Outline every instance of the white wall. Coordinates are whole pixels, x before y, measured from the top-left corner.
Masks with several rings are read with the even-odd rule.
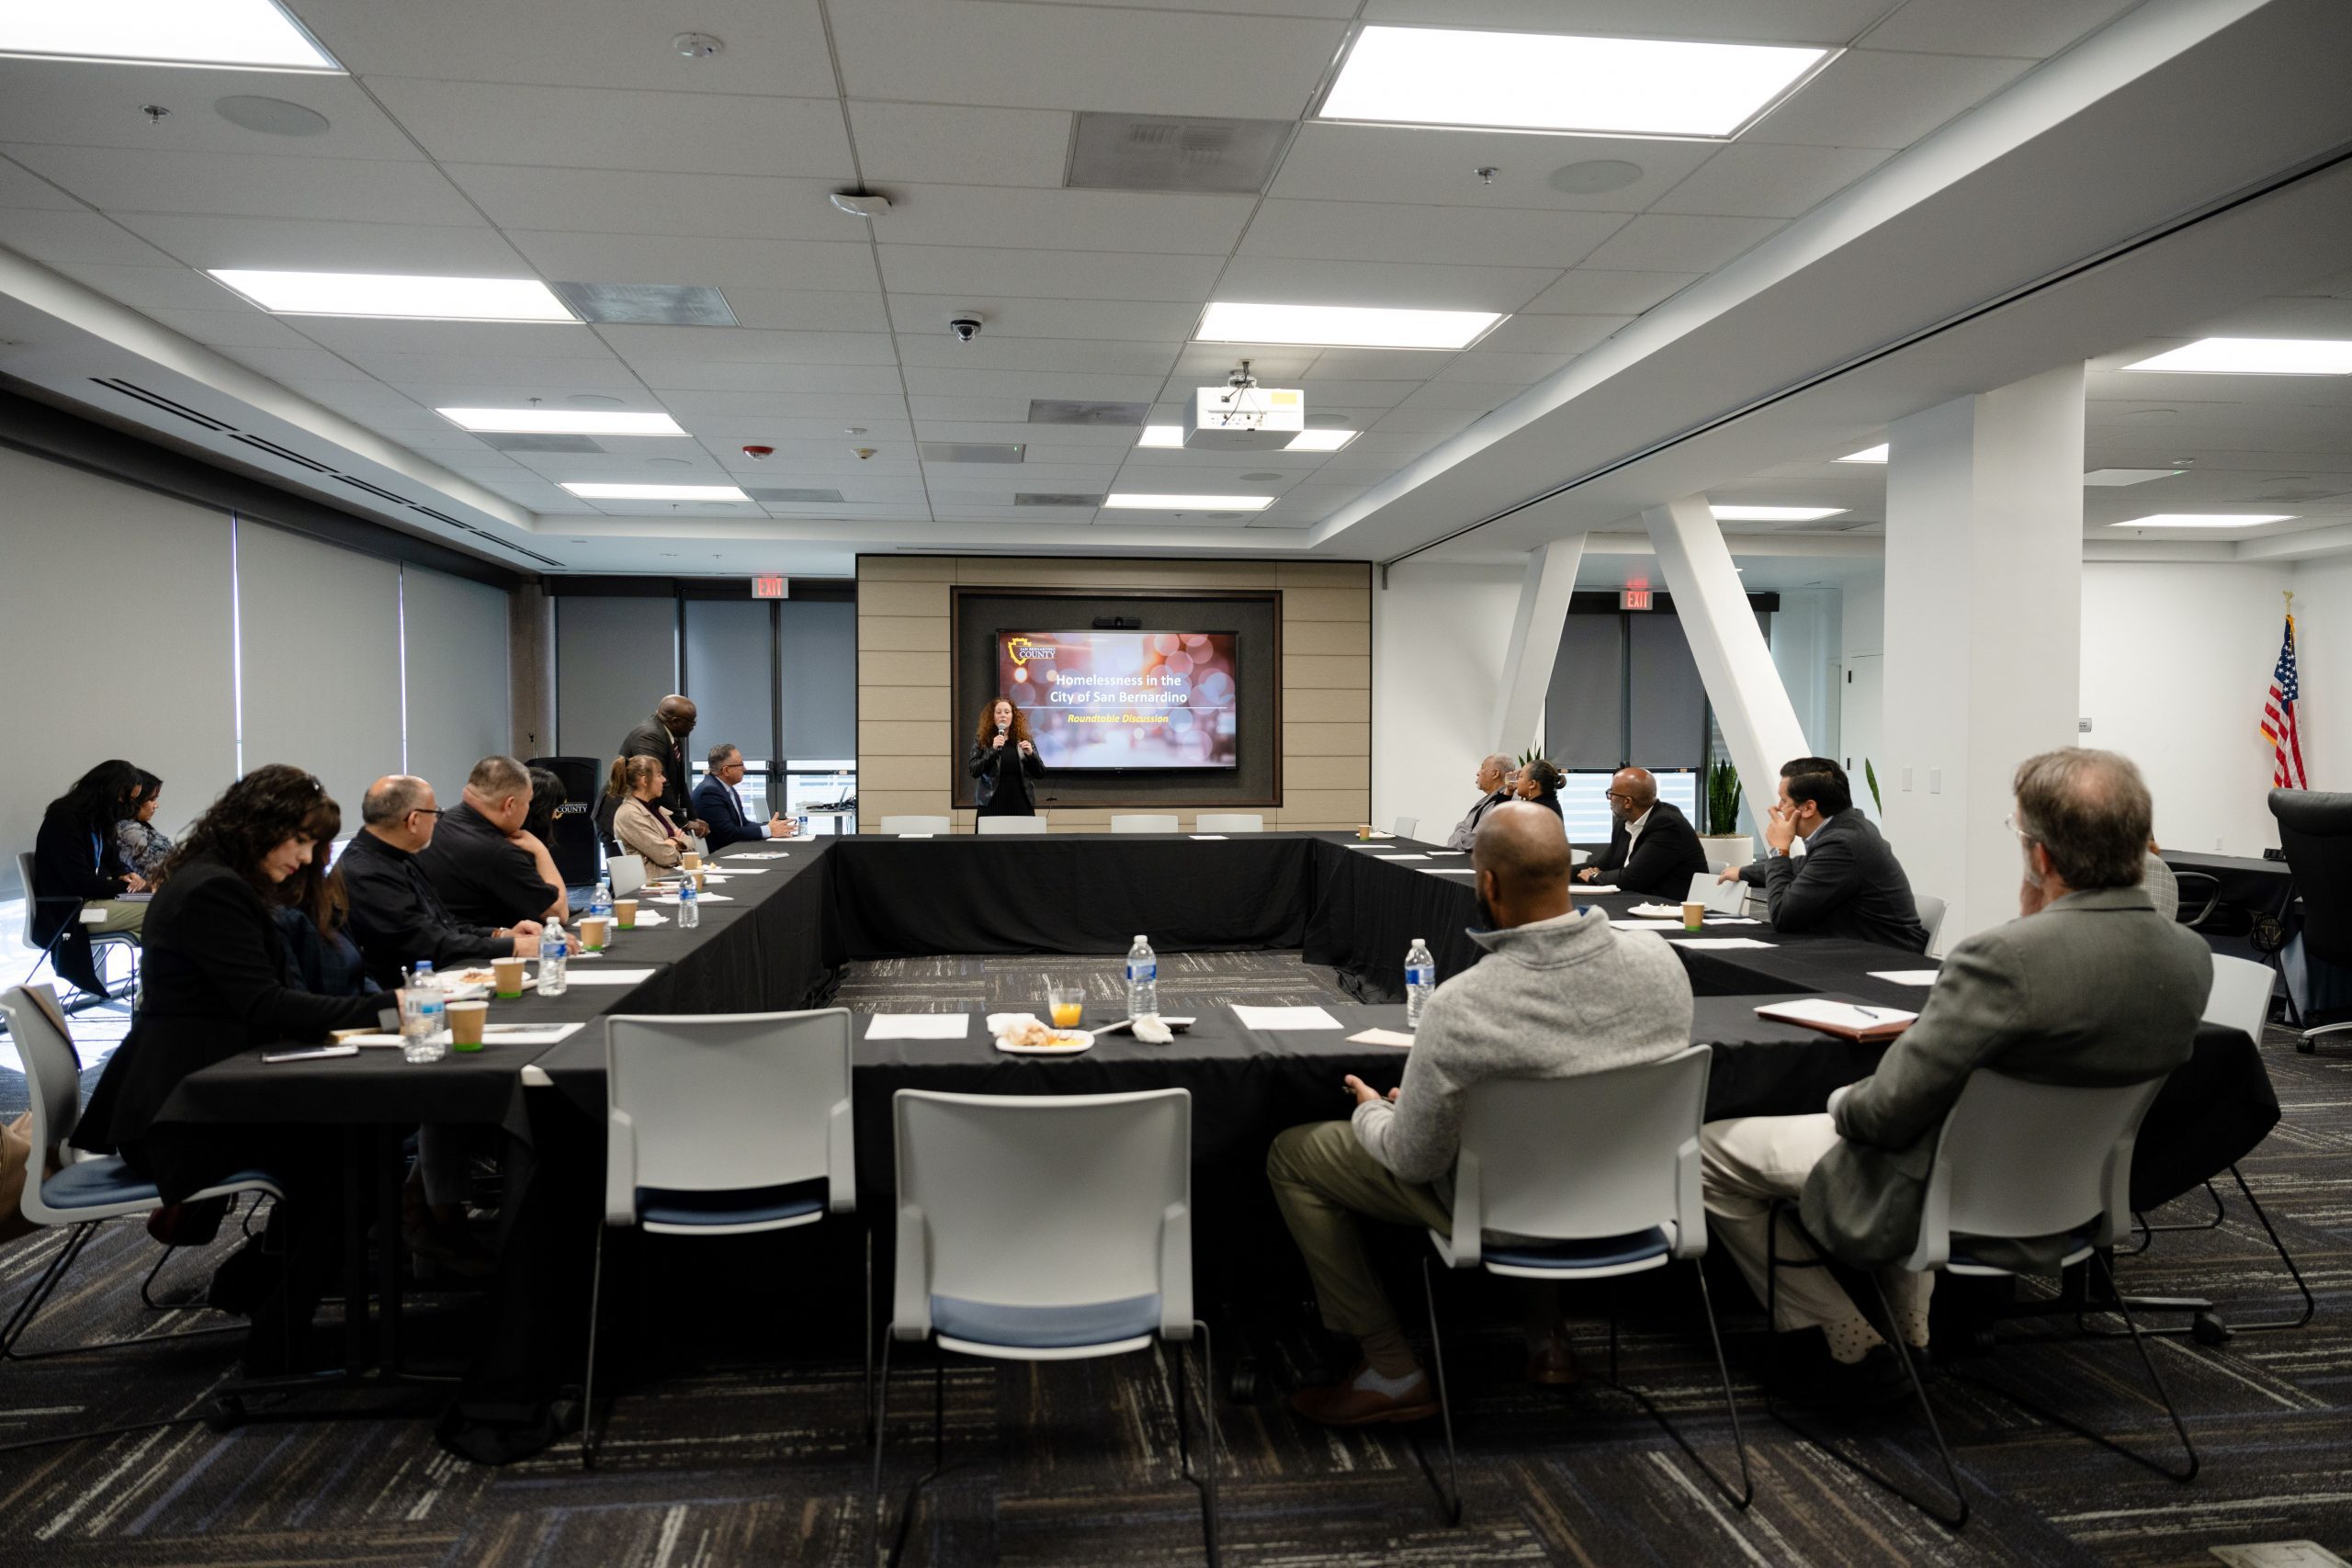
[[[2299,671],[2302,696],[2297,714],[2306,772],[2312,789],[2352,792],[2352,558],[2300,563],[2290,584],[2296,594]],[[2257,689],[2246,699],[2251,704],[2266,692],[2280,633],[2282,603],[2273,599],[2260,666],[2249,675]]]
[[[429,781],[445,805],[454,804],[474,762],[483,756],[506,751],[513,740],[510,682],[505,678],[509,655],[509,595],[492,587],[413,566],[403,566],[401,576],[405,679],[407,771]],[[356,811],[346,820],[356,829]]]
[[[1424,836],[1442,838],[1477,799],[1474,780],[1479,761],[1496,744],[1486,729],[1490,721],[1524,573],[1522,567],[1408,563],[1391,569],[1386,588],[1375,586],[1373,597],[1373,819],[1385,829],[1398,816],[1417,817]]]
[[[1813,754],[1838,756],[1841,719],[1838,683],[1843,662],[1843,594],[1835,587],[1780,591],[1779,606],[1770,619],[1770,646],[1773,660]]]

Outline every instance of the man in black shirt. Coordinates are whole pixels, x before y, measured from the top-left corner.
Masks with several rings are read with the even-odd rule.
[[[363,825],[335,864],[350,903],[350,933],[361,950],[367,972],[381,987],[390,990],[401,985],[401,969],[427,958],[440,970],[503,955],[528,956],[536,953],[541,928],[536,919],[492,927],[456,920],[416,862],[416,854],[432,841],[440,812],[430,783],[413,776],[392,775],[375,781],[362,800]]]
[[[686,696],[674,694],[662,697],[650,721],[630,730],[621,744],[618,757],[649,756],[662,761],[665,784],[658,803],[668,809],[673,820],[698,837],[707,835],[707,821],[692,817],[687,792],[691,776],[684,742],[696,725],[697,706]]]
[[[481,759],[469,774],[459,807],[444,811],[430,842],[416,854],[416,863],[441,897],[453,919],[464,923],[494,926],[565,918],[568,907],[563,889],[547,883],[533,854],[513,839],[528,815],[532,795],[528,769],[511,756],[492,756]]]

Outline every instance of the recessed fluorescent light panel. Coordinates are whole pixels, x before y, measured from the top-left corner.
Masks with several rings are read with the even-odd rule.
[[[2352,375],[2352,341],[2224,337],[2211,337],[2125,367],[2130,371],[2215,374]]]
[[[1713,516],[1719,521],[1760,522],[1811,522],[1842,514],[1846,509],[1817,507],[1757,505],[1716,505],[1710,508]]]
[[[2104,468],[2085,473],[2084,485],[2090,487],[2118,487],[2136,484],[2170,477],[2176,477],[2184,470],[2174,468]]]
[[[560,487],[579,498],[596,501],[628,500],[689,502],[748,502],[748,498],[740,488],[729,485],[665,485],[567,482]]]
[[[1466,310],[1215,302],[1209,306],[1195,334],[1195,341],[1207,342],[1453,350],[1467,347],[1504,318],[1499,313]]]
[[[1797,87],[1831,55],[1825,49],[1414,28],[1366,27],[1351,47],[1317,117],[1327,120],[1721,140],[1735,135]]]
[[[1352,430],[1327,428],[1306,430],[1295,436],[1284,450],[1299,452],[1328,452],[1339,450],[1352,441],[1359,433]]]
[[[2297,514],[2232,514],[2158,513],[2109,525],[2113,527],[2200,528],[2243,528],[2291,520]]]
[[[1839,457],[1836,461],[1848,464],[1870,464],[1883,465],[1889,462],[1889,444],[1883,444]]]
[[[214,269],[209,275],[260,308],[272,313],[413,319],[571,322],[577,320],[544,283],[532,279]]]
[[[571,409],[530,409],[440,408],[435,412],[471,433],[564,434],[590,435],[680,437],[688,435],[669,414],[662,412],[607,412]]]
[[[1102,503],[1112,509],[1177,511],[1260,511],[1272,504],[1274,498],[1270,496],[1202,494],[1169,494],[1114,492]]]
[[[295,71],[337,72],[342,68],[281,6],[269,0],[74,0],[68,4],[0,6],[0,53],[183,65],[230,65]]]
[[[1136,446],[1149,448],[1182,448],[1182,427],[1179,424],[1147,424]]]

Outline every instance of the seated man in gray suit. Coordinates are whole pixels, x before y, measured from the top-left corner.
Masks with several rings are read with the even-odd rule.
[[[1925,953],[1929,942],[1903,869],[1874,825],[1853,804],[1848,776],[1837,763],[1826,758],[1799,758],[1783,764],[1777,798],[1762,826],[1769,852],[1764,860],[1722,874],[1722,881],[1737,877],[1765,889],[1772,925],[1785,933],[1839,936]],[[1802,838],[1806,852],[1793,857],[1792,847]]]
[[[1905,1340],[1924,1348],[1930,1279],[1892,1267],[1914,1247],[1938,1133],[1971,1074],[1981,1066],[2049,1084],[2114,1085],[2164,1077],[2187,1060],[2211,982],[2211,956],[2201,938],[2157,916],[2140,883],[2153,810],[2148,791],[2134,763],[2116,753],[2070,748],[2029,759],[2016,773],[2013,818],[2024,861],[2019,919],[1971,936],[1953,948],[1916,1022],[1893,1043],[1873,1075],[1831,1095],[1826,1114],[1739,1119],[1708,1123],[1702,1135],[1704,1194],[1711,1229],[1764,1301],[1770,1201],[1800,1198],[1804,1228],[1850,1266],[1878,1269]],[[1777,1317],[1792,1380],[1830,1398],[1884,1398],[1903,1392],[1903,1373],[1878,1332],[1824,1269],[1786,1266],[1814,1256],[1786,1224],[1778,1236]],[[2013,1260],[2038,1269],[2055,1263],[2055,1249]]]

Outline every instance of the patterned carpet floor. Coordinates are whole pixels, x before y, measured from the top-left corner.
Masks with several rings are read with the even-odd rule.
[[[1254,1568],[1385,1564],[2210,1564],[2214,1545],[2304,1540],[2352,1555],[2352,1052],[2301,1056],[2277,1030],[2265,1049],[2287,1116],[2244,1168],[2320,1298],[2319,1317],[2301,1330],[2239,1336],[2219,1350],[2167,1338],[2154,1351],[2205,1461],[2197,1481],[2178,1486],[1947,1377],[1933,1391],[1978,1510],[1963,1532],[1946,1531],[1826,1460],[1769,1419],[1762,1407],[1760,1317],[1730,1275],[1715,1275],[1758,1497],[1745,1514],[1730,1508],[1631,1401],[1600,1386],[1543,1390],[1523,1382],[1511,1300],[1475,1280],[1442,1292],[1463,1450],[1464,1523],[1442,1521],[1415,1448],[1438,1457],[1435,1426],[1334,1434],[1295,1420],[1278,1397],[1310,1340],[1293,1322],[1217,1325],[1218,1383],[1239,1350],[1260,1358],[1267,1387],[1248,1404],[1218,1393],[1224,1561]],[[570,1441],[530,1461],[493,1470],[449,1457],[423,1419],[249,1426],[220,1436],[198,1424],[0,1454],[0,1565],[601,1565],[847,1564],[875,1561],[858,1361],[831,1277],[787,1261],[740,1289],[737,1315],[770,1321],[774,1357],[692,1335],[626,1380],[597,1472],[582,1473]],[[944,1375],[947,1462],[909,1521],[904,1561],[920,1564],[1151,1565],[1201,1562],[1198,1493],[1176,1476],[1178,1415],[1159,1363],[1144,1355],[1041,1366],[954,1361]],[[0,1365],[0,1443],[86,1425],[192,1413],[230,1372],[233,1337],[114,1354]],[[2124,1341],[2049,1340],[2009,1347],[1973,1369],[2158,1454],[2171,1436]],[[1732,1444],[1686,1271],[1627,1293],[1624,1368],[1714,1461],[1729,1464]],[[2120,1269],[2131,1291],[2212,1296],[2233,1320],[2281,1315],[2296,1303],[2285,1273],[2235,1192],[2219,1229],[2166,1235]],[[939,958],[856,966],[840,993],[857,1010],[1035,1006],[1046,974],[1081,976],[1107,1004],[1116,997],[1116,961]],[[198,1314],[147,1312],[137,1289],[156,1251],[135,1224],[104,1230],[27,1346],[195,1325]],[[1283,953],[1172,955],[1162,960],[1162,1008],[1340,1000],[1329,976]],[[930,1461],[931,1364],[919,1354],[891,1380],[890,1506]],[[411,1312],[419,1362],[460,1358],[479,1325],[478,1298],[425,1295]],[[1930,1479],[1934,1454],[1910,1416],[1899,1414],[1842,1427],[1914,1485]],[[0,1249],[0,1303],[14,1305],[58,1243],[39,1235]],[[1589,1368],[1602,1360],[1602,1297],[1568,1297]],[[199,1283],[229,1236],[204,1254],[173,1258],[159,1289]],[[674,1316],[690,1321],[714,1280],[681,1275]],[[2163,1217],[2201,1218],[2202,1195]]]

